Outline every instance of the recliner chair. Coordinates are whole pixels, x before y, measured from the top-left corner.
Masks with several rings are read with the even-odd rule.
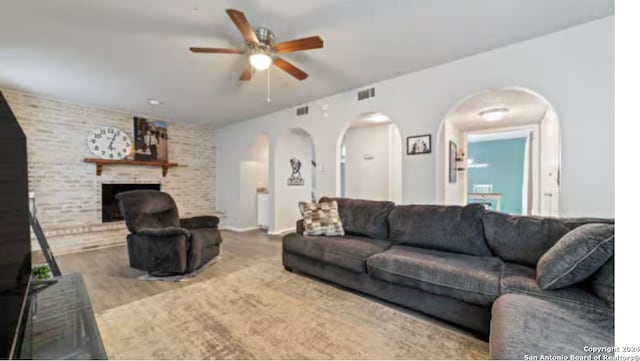
[[[203,216],[183,219],[179,218],[178,210],[174,200],[170,195],[164,192],[153,190],[136,190],[116,194],[116,199],[121,213],[124,217],[126,225],[130,233],[127,237],[127,241],[130,265],[134,268],[145,271],[153,275],[165,275],[189,273],[199,268],[220,253],[221,235],[218,228],[219,218],[214,216]]]

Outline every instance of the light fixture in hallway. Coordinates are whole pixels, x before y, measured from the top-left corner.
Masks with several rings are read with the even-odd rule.
[[[509,109],[504,107],[499,107],[501,108],[493,108],[484,110],[478,113],[485,121],[493,122],[502,120],[507,112],[509,111]]]

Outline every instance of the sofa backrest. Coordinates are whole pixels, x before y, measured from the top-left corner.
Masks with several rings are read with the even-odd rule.
[[[578,218],[558,218],[561,222],[571,230],[583,225],[591,223],[597,223],[614,224],[614,219],[606,218],[581,217],[580,217]]]
[[[318,202],[329,202],[335,200],[338,205],[338,210],[344,231],[348,234],[365,236],[376,239],[384,240],[388,239],[389,230],[387,218],[389,214],[394,208],[395,204],[389,201],[377,201],[343,198],[336,198],[322,197]]]
[[[135,233],[138,229],[147,228],[180,227],[178,210],[174,200],[168,193],[154,190],[135,190],[116,194],[116,198],[121,213],[124,217],[126,226],[131,233]]]
[[[389,222],[390,230],[389,239],[396,244],[439,250],[479,256],[491,256],[492,254],[485,241],[482,220],[485,208],[479,204],[470,204],[465,206],[419,205],[406,205],[396,206],[389,216]]]
[[[486,211],[483,217],[484,232],[488,245],[497,256],[506,261],[535,267],[540,257],[570,230],[567,226],[558,219],[532,216],[520,216],[490,211]]]
[[[598,297],[605,301],[611,308],[614,308],[614,256],[612,256],[603,266],[584,282],[585,286]]]
[[[484,233],[487,243],[495,255],[507,261],[535,267],[540,257],[562,237],[571,230],[582,225],[590,223],[613,223],[613,219],[591,218],[560,218],[512,215],[490,211],[486,211],[483,217]]]

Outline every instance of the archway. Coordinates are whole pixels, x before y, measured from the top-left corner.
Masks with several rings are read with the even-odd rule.
[[[354,119],[339,139],[337,144],[339,157],[337,167],[338,180],[337,189],[337,195],[342,197],[377,200],[390,200],[398,203],[402,202],[402,140],[400,132],[397,126],[389,116],[378,112],[369,112],[360,115]]]
[[[309,132],[301,128],[294,128],[288,130],[283,134],[278,142],[275,152],[274,166],[275,168],[272,198],[273,202],[273,227],[270,227],[270,233],[279,234],[294,229],[296,221],[300,218],[298,203],[302,201],[310,202],[316,199],[316,155],[314,142]]]
[[[509,213],[557,216],[559,208],[560,158],[560,129],[558,117],[552,106],[545,98],[530,90],[516,87],[503,87],[484,90],[466,97],[452,107],[445,117],[438,132],[436,184],[439,201],[446,204],[484,203],[488,208]]]
[[[257,137],[254,143],[247,151],[240,163],[239,192],[239,228],[242,230],[248,230],[258,228],[267,228],[269,223],[268,218],[269,176],[269,138],[268,134],[263,134]]]

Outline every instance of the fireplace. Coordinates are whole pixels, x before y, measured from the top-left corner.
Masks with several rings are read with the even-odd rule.
[[[119,210],[115,197],[119,193],[134,190],[160,190],[160,184],[102,184],[102,221],[103,223],[119,221],[124,219]]]

